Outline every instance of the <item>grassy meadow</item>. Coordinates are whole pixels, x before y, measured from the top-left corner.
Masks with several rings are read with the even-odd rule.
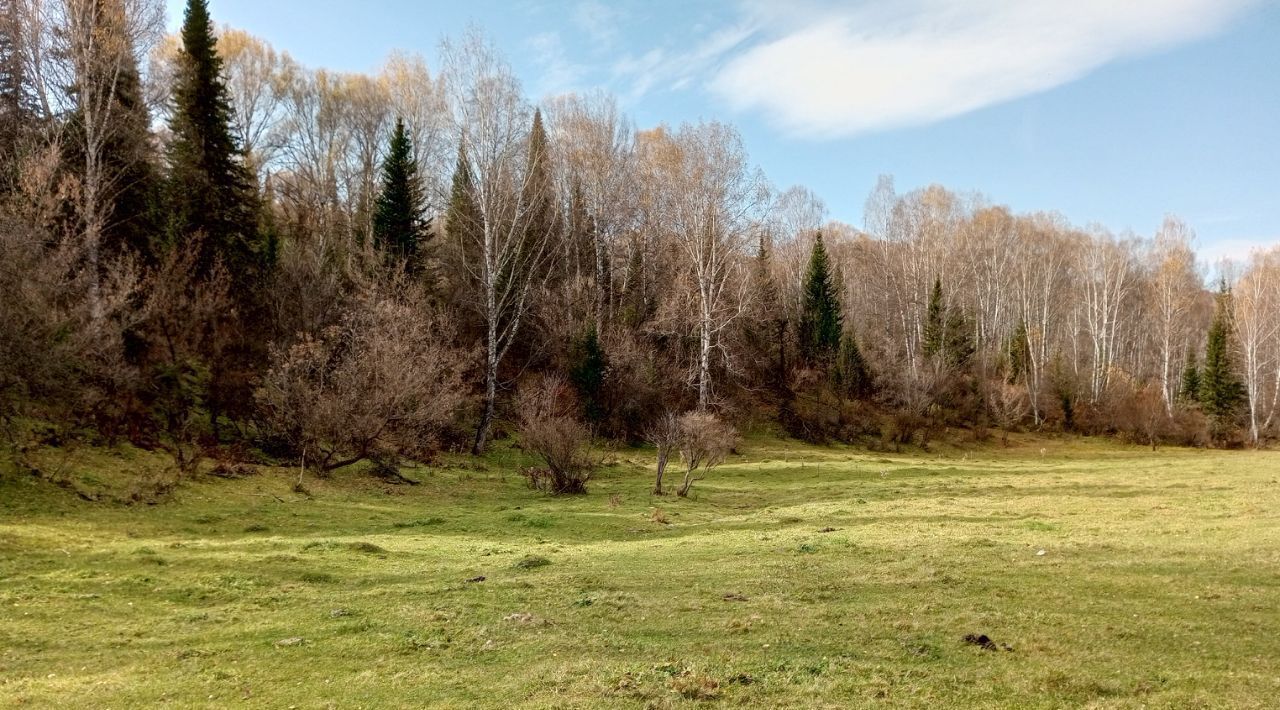
[[[422,485],[390,485],[351,469],[307,484],[309,496],[292,491],[296,471],[267,469],[237,481],[198,475],[157,506],[85,501],[73,491],[9,470],[0,475],[0,707],[245,707],[302,708],[759,706],[764,707],[1275,707],[1280,700],[1280,454],[1146,449],[1090,440],[1016,439],[1012,445],[888,455],[755,438],[684,499],[649,496],[651,451],[616,451],[583,497],[553,498],[530,491],[516,473],[520,454],[501,448],[480,462],[461,457],[405,473]],[[164,458],[124,448],[80,451],[66,466],[80,492],[119,490]],[[987,634],[987,648],[964,638]]]

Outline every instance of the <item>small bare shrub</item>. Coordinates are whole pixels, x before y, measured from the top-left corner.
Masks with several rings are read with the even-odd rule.
[[[1001,441],[1004,446],[1008,446],[1010,433],[1030,414],[1030,403],[1024,388],[1004,381],[993,384],[988,393],[988,405],[992,416],[996,423],[1001,429]]]
[[[714,414],[694,411],[684,414],[679,418],[680,430],[679,445],[681,457],[685,467],[684,479],[677,491],[678,496],[687,497],[694,482],[703,479],[714,468],[720,464],[736,445],[737,435],[735,430]]]
[[[545,468],[526,469],[524,473],[532,487],[555,495],[584,493],[595,466],[590,454],[590,433],[586,426],[572,416],[573,404],[567,385],[559,377],[547,376],[521,392],[517,405],[520,415],[520,438],[525,448],[537,454],[545,464]]]
[[[667,411],[658,420],[646,429],[645,436],[646,441],[655,447],[657,456],[655,482],[653,495],[664,495],[662,485],[664,475],[671,453],[679,449],[680,439],[682,429],[679,416]]]

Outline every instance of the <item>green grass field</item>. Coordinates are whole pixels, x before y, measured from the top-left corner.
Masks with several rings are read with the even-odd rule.
[[[0,481],[0,705],[41,707],[670,707],[708,705],[779,707],[1275,707],[1280,701],[1280,454],[1139,449],[1095,441],[1018,439],[1014,447],[891,455],[750,439],[738,455],[695,487],[693,500],[649,496],[649,451],[619,451],[583,497],[552,499],[524,488],[512,451],[409,472],[422,486],[391,486],[352,471],[309,483],[310,497],[291,492],[295,471],[272,470],[235,482],[203,476],[184,484],[169,502],[153,506],[85,502],[69,490],[8,471]],[[149,453],[92,450],[70,464],[79,486],[109,488],[164,460]],[[987,634],[995,651],[963,641],[967,634]]]

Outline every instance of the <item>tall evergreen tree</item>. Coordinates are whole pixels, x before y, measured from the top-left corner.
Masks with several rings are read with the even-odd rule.
[[[206,0],[188,0],[181,36],[182,44],[174,90],[174,109],[170,125],[173,137],[169,149],[169,176],[167,198],[170,238],[180,244],[200,234],[203,238],[200,266],[206,271],[219,257],[237,282],[260,275],[269,264],[271,244],[259,231],[259,204],[255,179],[244,163],[244,155],[230,128],[234,115],[222,73],[223,62],[218,53]]]
[[[561,252],[563,236],[558,212],[556,208],[556,194],[549,141],[539,109],[535,111],[529,138],[527,172],[524,184],[524,207],[529,213],[525,228],[526,236],[523,247],[527,249],[541,249],[553,254]],[[513,263],[525,263],[525,258],[514,259]]]
[[[586,332],[574,345],[569,376],[581,403],[584,417],[587,421],[598,424],[602,422],[606,415],[603,387],[608,365],[607,358],[599,339],[595,325],[590,325]]]
[[[474,179],[469,159],[464,145],[460,145],[451,184],[450,199],[446,214],[445,229],[449,241],[457,247],[466,250],[476,243],[476,235],[483,229],[483,219],[476,201]]]
[[[386,253],[389,258],[402,261],[411,272],[420,268],[423,248],[429,236],[428,226],[424,216],[424,198],[412,144],[402,119],[397,119],[391,139],[388,153],[383,165],[381,190],[376,201],[373,219],[373,233],[375,246]]]
[[[1016,382],[1029,370],[1030,362],[1030,349],[1027,329],[1025,319],[1018,324],[1010,339],[1008,347],[1009,371],[1008,380],[1011,384]]]
[[[771,373],[774,387],[780,391],[787,385],[786,369],[786,333],[788,320],[772,270],[772,257],[766,237],[761,235],[752,274],[754,291],[756,295],[756,330],[751,341],[762,350],[762,356],[767,358],[772,354]]]
[[[22,52],[23,38],[23,27],[18,14],[20,5],[15,2],[0,3],[0,193],[10,189],[15,177],[22,140],[30,132],[36,113],[36,104],[26,78],[26,66]]]
[[[945,346],[946,312],[943,290],[940,278],[936,278],[928,302],[925,321],[922,336],[922,352],[927,357],[935,357],[942,353]]]
[[[963,309],[955,305],[948,310],[945,335],[945,349],[946,361],[954,368],[962,368],[969,364],[976,350],[971,322]]]
[[[1225,424],[1238,413],[1244,392],[1243,386],[1236,371],[1231,349],[1232,331],[1230,319],[1230,294],[1224,283],[1217,300],[1217,309],[1208,334],[1204,363],[1200,376],[1200,399],[1205,411],[1220,425]]]
[[[828,255],[820,232],[816,237],[805,280],[798,336],[802,355],[811,363],[829,364],[837,353],[841,337],[843,318]]]
[[[936,359],[953,368],[960,368],[967,364],[972,357],[975,349],[969,326],[969,321],[960,307],[948,307],[940,278],[937,278],[933,287],[927,308],[922,338],[922,352],[927,357]]]
[[[858,345],[852,329],[847,329],[842,336],[836,372],[836,383],[840,391],[844,396],[857,399],[864,398],[872,392],[873,382],[870,371]]]
[[[1187,351],[1185,364],[1181,378],[1179,397],[1182,401],[1198,401],[1201,387],[1200,371],[1194,350],[1189,347]]]

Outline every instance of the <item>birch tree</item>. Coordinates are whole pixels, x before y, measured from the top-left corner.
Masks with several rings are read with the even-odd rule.
[[[1150,281],[1150,286],[1158,353],[1159,378],[1166,412],[1171,416],[1179,385],[1179,369],[1189,336],[1188,316],[1202,287],[1195,269],[1195,255],[1191,245],[1194,235],[1186,224],[1174,217],[1167,216],[1153,243],[1154,272]]]
[[[483,407],[473,446],[473,454],[485,451],[498,397],[500,370],[532,306],[531,295],[542,276],[556,234],[550,148],[539,114],[531,110],[511,69],[482,37],[473,32],[460,43],[446,42],[443,47],[444,69],[460,154],[447,226],[450,240],[455,243],[456,266],[467,283],[470,305],[483,322]],[[462,199],[469,203],[464,209],[456,203]]]
[[[1232,303],[1236,334],[1240,348],[1243,379],[1248,402],[1250,440],[1257,445],[1263,432],[1269,429],[1275,420],[1280,390],[1280,247],[1252,254],[1247,266],[1232,292]]]
[[[164,10],[155,0],[57,0],[35,6],[50,14],[44,24],[53,31],[51,54],[61,62],[52,65],[59,73],[61,84],[69,89],[67,110],[73,115],[74,149],[79,158],[78,173],[80,184],[76,206],[83,233],[83,246],[89,272],[90,301],[94,314],[99,314],[103,240],[112,220],[116,199],[129,185],[135,166],[149,157],[142,148],[148,128],[138,75],[136,47],[145,48],[158,37]]]
[[[1093,404],[1100,402],[1109,384],[1122,326],[1121,318],[1125,301],[1133,290],[1134,280],[1134,266],[1130,244],[1117,240],[1105,231],[1097,231],[1088,242],[1082,256],[1082,297],[1080,307],[1092,352],[1090,363],[1090,393]]]
[[[709,409],[714,397],[713,369],[717,363],[731,364],[723,342],[723,334],[745,311],[751,297],[744,258],[748,253],[756,223],[756,212],[768,197],[761,173],[749,167],[741,136],[730,126],[714,122],[683,126],[674,137],[668,159],[664,163],[667,189],[669,228],[682,254],[692,296],[690,305],[698,344],[692,379],[697,388],[699,410]]]

